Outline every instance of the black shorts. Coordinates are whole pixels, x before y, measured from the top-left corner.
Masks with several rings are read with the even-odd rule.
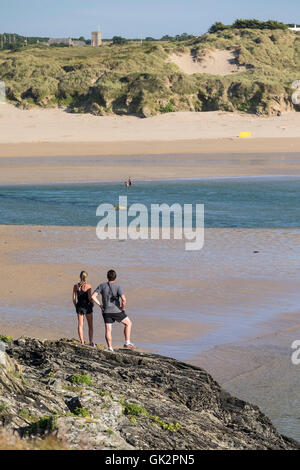
[[[103,318],[105,323],[109,324],[113,324],[115,321],[118,322],[122,322],[127,316],[125,312],[123,311],[119,311],[121,312],[113,313],[103,313]]]
[[[92,303],[84,304],[77,303],[76,306],[76,310],[77,314],[84,315],[88,314],[92,314],[93,312],[93,305]]]

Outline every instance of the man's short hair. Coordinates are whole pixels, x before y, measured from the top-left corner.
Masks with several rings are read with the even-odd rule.
[[[115,271],[113,270],[109,270],[107,273],[107,277],[108,281],[114,281],[116,279],[117,275]]]

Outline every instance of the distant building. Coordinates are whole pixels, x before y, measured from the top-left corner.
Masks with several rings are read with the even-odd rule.
[[[75,40],[74,40],[70,38],[51,38],[47,41],[48,42],[42,43],[49,46],[54,45],[65,45],[70,47],[75,46],[84,46],[86,45],[85,41]]]
[[[86,44],[86,42],[81,40],[72,40],[72,46],[85,46]]]
[[[93,47],[97,47],[102,45],[102,35],[101,31],[94,31],[96,32],[92,32],[92,35],[91,44]]]
[[[72,46],[72,39],[70,38],[51,38],[45,43],[49,45],[63,45]]]
[[[300,32],[300,26],[295,24],[293,27],[289,27],[289,30],[297,32]]]

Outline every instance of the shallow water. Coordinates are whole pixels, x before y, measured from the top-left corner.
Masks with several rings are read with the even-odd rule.
[[[300,179],[295,177],[256,177],[254,178],[236,178],[208,179],[184,181],[158,181],[138,182],[127,190],[123,185],[114,183],[84,184],[77,184],[4,186],[0,187],[0,224],[82,226],[95,226],[100,219],[96,216],[96,209],[101,203],[119,204],[119,196],[128,196],[128,205],[135,203],[145,204],[149,212],[151,204],[205,204],[205,227],[231,227],[258,228],[267,227],[271,228],[300,227]],[[170,222],[174,224],[173,217]]]

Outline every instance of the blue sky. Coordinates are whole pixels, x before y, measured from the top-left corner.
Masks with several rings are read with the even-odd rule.
[[[165,0],[19,0],[0,0],[0,32],[17,33],[30,36],[77,37],[82,35],[89,38],[91,31],[100,28],[103,32],[103,37],[110,38],[115,35],[119,35],[130,38],[152,36],[158,38],[165,34],[175,35],[184,32],[199,35],[207,31],[208,27],[216,21],[222,21],[227,24],[231,23],[237,18],[257,18],[262,20],[275,19],[290,23],[295,22],[300,23],[300,17],[299,0]]]

